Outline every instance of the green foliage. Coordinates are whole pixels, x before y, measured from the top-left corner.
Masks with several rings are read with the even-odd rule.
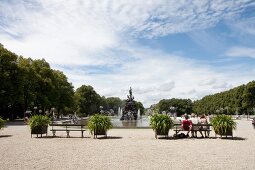
[[[173,126],[173,120],[167,115],[159,114],[155,114],[151,116],[150,121],[150,125],[154,131],[155,131],[159,134],[168,134],[170,128],[171,129]]]
[[[244,109],[245,109],[248,113],[250,109],[251,111],[255,106],[255,81],[251,81],[253,82],[249,82],[246,86],[243,93],[243,98],[242,105]]]
[[[223,115],[218,115],[211,120],[211,123],[213,127],[215,132],[218,134],[225,134],[230,130],[236,129],[237,123],[232,119],[230,115],[226,115],[222,114]]]
[[[193,104],[191,100],[189,99],[177,99],[174,98],[170,99],[166,99],[160,100],[160,102],[156,105],[158,106],[156,106],[159,112],[160,113],[164,112],[162,111],[171,112],[170,107],[175,107],[176,109],[175,111],[177,112],[178,116],[186,113],[189,114],[192,112],[192,108]]]
[[[47,116],[43,115],[35,115],[31,117],[29,121],[29,125],[31,129],[37,129],[44,126],[48,126],[48,125],[50,122],[50,120]]]
[[[105,99],[107,106],[108,107],[103,107],[108,110],[113,109],[116,114],[118,112],[118,108],[121,107],[122,103],[122,100],[120,98],[116,97],[109,97]]]
[[[91,114],[99,111],[100,103],[101,103],[101,99],[100,95],[96,93],[92,86],[89,86],[83,85],[77,89],[75,93],[75,98],[77,105],[77,112],[80,113],[86,113],[86,115],[90,115]]]
[[[97,132],[101,132],[103,131],[105,132],[112,128],[112,124],[110,118],[106,116],[98,114],[96,114],[94,115],[89,118],[88,125],[88,129],[89,129],[91,134],[93,134]]]
[[[5,121],[0,117],[0,128],[1,130],[4,126]]]
[[[23,117],[24,110],[30,110],[36,106],[39,109],[43,111],[49,110],[53,107],[57,109],[57,112],[62,112],[66,110],[70,110],[73,105],[73,97],[74,93],[72,85],[68,81],[66,76],[62,72],[51,69],[49,64],[44,59],[38,60],[33,60],[30,58],[26,58],[17,55],[9,51],[0,44],[0,77],[1,81],[0,86],[0,113],[3,118],[8,118],[13,119],[17,117]]]
[[[1,46],[0,47],[0,81],[1,79],[0,88],[0,111],[1,115],[4,119],[8,117],[8,118],[12,119],[15,115],[16,106],[22,102],[22,89],[20,84],[21,75],[19,71],[19,69],[17,65],[17,55],[14,54],[7,50]]]
[[[209,95],[204,97],[200,100],[194,102],[194,106],[193,109],[196,113],[201,114],[206,114],[204,113],[211,114],[234,114],[238,112],[239,114],[246,113],[252,111],[255,106],[255,81],[251,81],[253,82],[250,82],[246,85],[242,85],[229,90],[224,92],[213,94],[215,95]]]
[[[140,109],[141,116],[142,115],[144,115],[145,109],[142,103],[140,102],[135,101],[137,102],[135,102],[137,110]]]

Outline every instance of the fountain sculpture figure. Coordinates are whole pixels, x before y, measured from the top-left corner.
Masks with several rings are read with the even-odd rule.
[[[132,89],[130,86],[129,95],[127,95],[127,100],[125,101],[125,105],[122,116],[120,120],[137,120],[137,110],[134,98],[132,94]]]

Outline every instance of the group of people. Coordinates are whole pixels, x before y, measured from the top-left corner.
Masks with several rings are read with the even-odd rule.
[[[205,138],[209,137],[209,131],[205,131],[210,127],[208,126],[202,126],[209,123],[209,120],[208,116],[204,115],[202,115],[199,117],[197,117],[193,112],[190,117],[186,114],[182,116],[181,124],[181,128],[186,131],[188,131],[186,135],[187,136],[189,136],[190,131],[192,133],[192,137],[197,137],[197,131],[199,131],[201,135],[202,138],[206,137]],[[204,136],[202,132],[202,131],[204,131]],[[197,126],[194,126],[195,125]]]

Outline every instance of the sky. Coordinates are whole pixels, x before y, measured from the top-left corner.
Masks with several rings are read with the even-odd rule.
[[[207,95],[227,90],[254,80],[255,74],[255,1],[249,0],[139,0],[132,1],[128,0],[74,0],[70,1],[64,0],[0,0],[0,42],[6,48],[17,54],[34,59],[44,59],[49,62],[52,68],[63,71],[76,89],[82,85],[91,85],[101,96],[126,98],[129,88],[132,87],[135,100],[141,101],[146,108],[162,99],[179,98],[189,98],[196,101]]]

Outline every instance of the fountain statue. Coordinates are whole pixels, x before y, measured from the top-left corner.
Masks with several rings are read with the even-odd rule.
[[[122,116],[120,120],[137,120],[137,110],[134,98],[132,94],[132,89],[130,86],[129,95],[127,95],[127,99],[128,98],[125,103],[125,105]]]

